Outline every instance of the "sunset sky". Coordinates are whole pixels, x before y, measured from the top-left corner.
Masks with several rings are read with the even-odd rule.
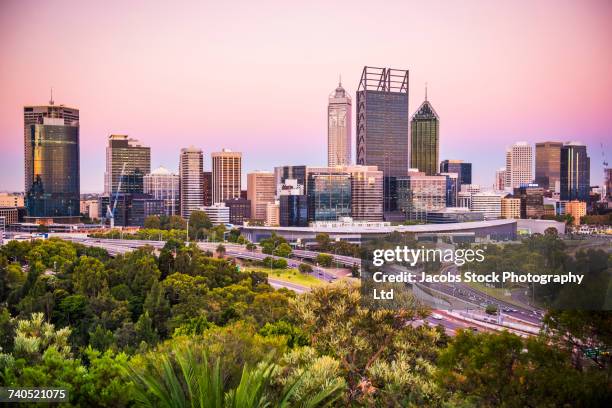
[[[0,190],[23,191],[23,105],[47,103],[52,86],[56,102],[81,109],[81,192],[102,192],[107,136],[112,133],[126,133],[152,148],[152,168],[162,165],[177,171],[180,148],[195,145],[205,150],[205,168],[210,168],[210,153],[224,147],[243,152],[243,170],[268,169],[284,164],[326,164],[326,102],[341,73],[343,85],[354,97],[363,65],[410,69],[410,114],[423,102],[425,81],[429,84],[429,99],[440,116],[441,159],[463,159],[473,163],[474,182],[492,186],[495,170],[504,165],[504,148],[516,141],[574,140],[586,142],[591,160],[591,184],[602,183],[602,143],[608,160],[612,162],[612,1],[355,1],[192,1],[54,1],[0,0]]]

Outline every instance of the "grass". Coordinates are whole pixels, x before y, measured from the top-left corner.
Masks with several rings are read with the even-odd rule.
[[[266,272],[270,278],[275,280],[293,283],[299,285],[309,287],[322,286],[326,283],[311,275],[303,274],[296,269],[273,269],[265,267],[252,267],[248,266],[243,269],[245,271]]]

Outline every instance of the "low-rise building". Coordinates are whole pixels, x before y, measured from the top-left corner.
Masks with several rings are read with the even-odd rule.
[[[0,193],[0,207],[24,207],[24,195],[20,193]]]
[[[472,212],[469,208],[461,207],[448,207],[443,209],[427,212],[427,223],[437,224],[450,223],[455,223],[479,221],[484,221],[484,213],[480,212]]]
[[[512,196],[508,196],[501,199],[501,218],[510,219],[517,219],[521,218],[521,202],[520,198],[510,197]]]
[[[227,224],[230,223],[230,208],[224,203],[215,203],[210,206],[206,206],[201,208],[208,216],[210,220],[213,225]]]
[[[9,226],[7,225],[13,224],[18,222],[18,209],[14,207],[0,207],[0,216],[5,217],[5,225]]]
[[[573,225],[580,225],[581,221],[581,217],[586,216],[586,202],[575,200],[571,200],[573,201],[568,201],[565,205],[565,213],[573,217]]]
[[[251,220],[252,212],[251,213],[252,206],[251,201],[240,197],[241,198],[237,198],[229,199],[224,201],[225,205],[229,208],[229,223],[237,225],[242,225],[246,221]]]
[[[278,201],[272,203],[268,203],[266,207],[266,218],[265,222],[266,226],[278,226],[280,223],[280,205]]]
[[[489,192],[481,192],[472,195],[472,203],[471,210],[475,212],[482,212],[484,215],[484,219],[487,220],[497,219],[501,217],[501,205],[502,195],[497,193]]]

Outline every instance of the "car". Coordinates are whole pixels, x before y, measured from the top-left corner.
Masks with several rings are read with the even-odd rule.
[[[478,328],[474,326],[469,326],[468,329],[474,332],[478,332]]]
[[[435,313],[431,314],[431,316],[433,319],[439,320],[442,320],[443,318],[440,314]]]

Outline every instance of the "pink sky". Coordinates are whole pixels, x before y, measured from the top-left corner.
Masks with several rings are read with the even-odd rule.
[[[578,140],[588,144],[592,167],[592,185],[602,182],[601,142],[612,162],[612,1],[399,1],[395,2],[323,1],[298,2],[282,1],[187,2],[119,1],[92,2],[0,0],[0,190],[23,190],[22,105],[47,103],[51,85],[57,102],[81,109],[81,192],[102,191],[106,139],[109,133],[127,133],[152,148],[152,167],[162,164],[176,171],[180,147],[195,145],[205,150],[205,167],[210,168],[210,152],[226,147],[243,152],[244,170],[269,169],[282,164],[326,164],[326,97],[335,88],[340,72],[345,86],[354,96],[363,64],[410,69],[410,112],[416,110],[424,95],[424,83],[429,82],[429,98],[441,118],[441,158],[462,159],[473,162],[475,182],[492,186],[495,169],[504,165],[504,148],[516,141]]]

